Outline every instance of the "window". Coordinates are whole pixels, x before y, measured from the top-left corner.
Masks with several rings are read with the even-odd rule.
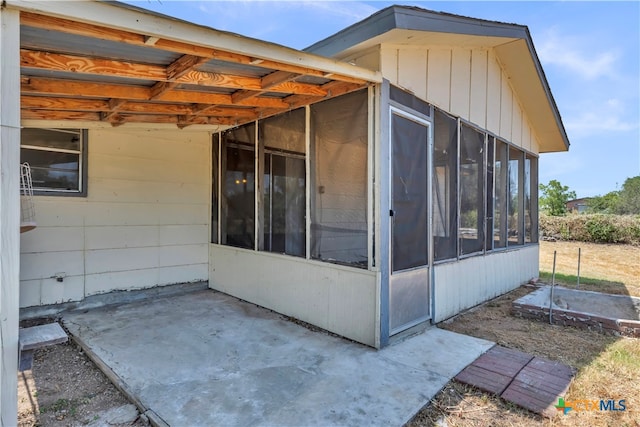
[[[494,224],[494,206],[493,206],[495,197],[494,192],[494,172],[495,162],[494,157],[495,141],[495,137],[488,136],[487,139],[486,149],[487,153],[486,160],[486,183],[485,212],[486,221],[485,230],[485,248],[488,252],[493,249],[493,244],[494,234],[493,230]]]
[[[222,189],[221,200],[221,233],[220,240],[222,244],[243,248],[253,249],[255,245],[255,160],[253,142],[255,138],[255,126],[253,123],[222,133],[223,152],[221,169],[222,173],[221,185]]]
[[[524,173],[524,152],[521,151],[514,147],[509,147],[509,189],[508,212],[508,246],[518,245],[524,243],[524,227],[523,214],[524,200],[523,193],[524,181],[523,177]]]
[[[537,166],[537,158],[527,154],[525,160],[525,181],[524,186],[525,196],[524,205],[525,235],[525,243],[536,243],[538,240],[538,211],[537,202],[538,196],[537,191],[538,187]]]
[[[459,172],[460,186],[459,200],[460,204],[460,226],[459,230],[460,248],[460,255],[464,255],[483,251],[484,245],[484,208],[485,204],[484,191],[485,178],[484,157],[485,134],[474,129],[464,123],[461,127],[460,144],[460,168]]]
[[[263,250],[297,256],[306,256],[306,184],[305,161],[305,109],[298,109],[291,112],[265,119],[259,123],[259,142],[264,148],[263,199]]]
[[[311,106],[311,140],[312,148],[311,221],[311,258],[366,268],[368,263],[367,230],[367,181],[368,105],[367,94],[365,90],[324,101]]]
[[[436,108],[434,115],[434,147],[433,160],[434,164],[433,175],[433,211],[434,257],[436,261],[449,259],[457,257],[457,159],[458,155],[457,142],[457,120]]]
[[[369,118],[367,90],[362,90],[314,104],[310,107],[296,109],[216,134],[212,137],[212,155],[211,242],[230,246],[311,258],[363,268],[367,268],[369,255],[367,214],[367,175]],[[307,236],[307,219],[311,222],[311,236]],[[307,179],[307,160],[312,165]],[[310,154],[306,151],[307,139],[311,147]],[[311,119],[307,123],[307,112]],[[307,238],[311,243],[307,248]]]
[[[60,194],[75,195],[86,195],[86,130],[74,129],[46,129],[26,128],[21,131],[21,162],[28,162],[31,168],[34,193],[48,195]]]
[[[493,245],[494,249],[503,248],[507,247],[507,229],[508,217],[507,213],[508,165],[509,146],[504,142],[496,139],[495,146],[494,180],[495,184],[493,204],[494,219],[493,224]]]
[[[220,243],[218,238],[219,224],[219,190],[220,154],[220,133],[213,134],[212,157],[212,198],[211,213],[212,217],[211,226],[211,243]]]

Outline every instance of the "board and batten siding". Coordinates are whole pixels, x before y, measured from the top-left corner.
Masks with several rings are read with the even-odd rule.
[[[396,46],[384,44],[380,46],[380,71],[390,83],[413,92],[416,96],[436,106],[495,134],[514,144],[534,153],[539,153],[539,144],[519,100],[510,85],[508,76],[504,73],[496,56],[492,49]],[[366,64],[375,64],[368,53]]]
[[[34,196],[37,228],[21,235],[20,306],[25,307],[81,300],[87,296],[118,290],[130,290],[186,282],[208,280],[208,267],[210,184],[210,136],[208,132],[127,130],[123,129],[89,129],[88,134],[88,197]],[[55,276],[63,276],[63,282],[56,281]]]
[[[434,322],[439,322],[449,318],[467,309],[512,290],[538,276],[539,254],[539,245],[533,244],[519,247],[517,249],[501,251],[436,265],[434,267]]]

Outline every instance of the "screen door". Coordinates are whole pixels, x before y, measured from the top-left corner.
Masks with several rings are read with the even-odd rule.
[[[429,270],[429,226],[428,204],[429,172],[430,122],[391,106],[390,112],[391,140],[390,152],[391,158],[390,167],[391,191],[390,204],[391,208],[390,265],[390,335],[395,334],[429,319],[430,315]]]

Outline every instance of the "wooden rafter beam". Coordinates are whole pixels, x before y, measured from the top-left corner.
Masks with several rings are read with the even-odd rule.
[[[262,90],[268,90],[278,85],[289,82],[300,76],[299,74],[285,71],[276,71],[261,78],[261,86]]]
[[[327,78],[340,81],[364,84],[365,80],[337,74],[328,75],[327,72],[307,67],[283,63],[262,58],[257,58],[237,53],[160,38],[145,35],[81,22],[26,12],[22,12],[20,17],[22,25],[49,30],[124,43],[140,46],[149,46],[148,40],[154,40],[153,48],[178,53],[199,56],[207,58],[248,65],[258,65],[258,60],[260,67],[290,72],[298,74]]]
[[[75,80],[55,79],[36,77],[29,77],[21,76],[21,93],[25,95],[52,95],[72,97],[111,98],[119,98],[134,101],[148,101],[151,97],[151,88],[141,86],[88,82]],[[221,105],[234,106],[231,95],[201,91],[173,90],[162,95],[157,99],[166,102],[200,104]],[[237,106],[280,108],[285,109],[289,107],[287,103],[279,99],[273,98],[256,97],[237,103]]]
[[[221,124],[235,126],[251,121],[255,120],[256,116],[255,114],[251,114],[243,117],[217,117],[195,116],[178,116],[177,124],[178,128],[182,129],[188,126],[196,124]]]
[[[21,110],[21,118],[24,120],[58,120],[81,121],[101,121],[100,113],[81,112],[69,111],[35,110]],[[129,114],[119,113],[110,120],[110,123],[117,126],[126,123],[159,123],[176,124],[180,123],[179,116],[173,115],[157,115]],[[195,122],[189,124],[198,124],[221,125],[232,126],[253,120],[254,119],[247,119],[224,117],[209,117],[203,116],[198,118]]]
[[[158,82],[151,89],[151,99],[156,99],[165,93],[175,88],[178,84],[176,80],[208,60],[207,58],[191,55],[183,55],[167,67],[166,71],[167,77],[167,81]]]
[[[136,79],[155,80],[166,80],[166,72],[165,67],[161,66],[98,58],[91,58],[82,56],[21,49],[20,54],[21,66],[23,67],[67,72],[74,73],[97,75],[104,75]]]
[[[74,73],[148,80],[155,80],[161,82],[168,82],[167,69],[162,66],[99,58],[91,58],[82,56],[21,49],[20,54],[22,67],[33,68]],[[169,82],[169,86],[175,83],[248,90],[263,91],[261,78],[198,71],[194,70],[182,69],[178,77]],[[318,96],[325,96],[327,92],[317,85],[292,82],[283,82],[269,87],[269,91],[291,94]],[[153,92],[156,98],[174,87],[159,93]]]
[[[187,72],[191,71],[196,67],[208,61],[208,58],[201,57],[192,55],[183,55],[167,67],[167,81],[174,81],[186,74]]]
[[[97,121],[101,121],[100,113],[69,111],[36,110],[21,110],[21,119],[52,120]]]
[[[232,94],[232,100],[237,103],[250,98],[261,95],[276,86],[281,85],[299,77],[299,74],[282,71],[277,71],[261,78],[261,91],[241,90],[237,91]]]
[[[121,109],[124,104],[126,104],[127,100],[123,99],[122,99],[113,98],[108,101],[108,105],[109,111],[103,113],[101,117],[102,117],[102,120],[107,121]]]
[[[175,104],[116,100],[84,99],[21,95],[21,110],[48,110],[90,112],[112,112],[111,116],[120,113],[157,114],[180,115],[188,115],[193,114],[196,107],[192,104]],[[255,117],[255,110],[251,108],[220,107],[213,106],[200,115],[211,117]]]

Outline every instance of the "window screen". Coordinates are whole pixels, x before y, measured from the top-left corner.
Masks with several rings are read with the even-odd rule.
[[[493,204],[494,208],[493,242],[494,248],[505,248],[507,245],[507,226],[508,220],[507,209],[508,201],[507,192],[509,187],[508,182],[509,177],[508,168],[508,160],[509,148],[507,144],[502,141],[496,139],[495,150],[495,159],[494,170],[495,184]]]
[[[495,162],[494,158],[495,142],[495,138],[490,136],[487,137],[486,152],[486,184],[485,207],[485,216],[486,220],[485,231],[485,248],[488,252],[493,249],[493,241],[494,237],[493,228],[494,227],[493,220],[494,215],[493,211],[494,205],[494,172]]]
[[[525,178],[524,189],[525,193],[524,202],[525,234],[525,243],[534,243],[538,241],[538,218],[537,197],[538,179],[537,158],[534,157],[527,154],[525,160]]]
[[[212,146],[212,189],[211,212],[212,219],[211,224],[211,243],[219,243],[218,229],[219,227],[219,220],[218,216],[219,204],[218,192],[219,188],[219,176],[220,161],[219,156],[220,138],[220,134],[217,133],[213,135]]]
[[[393,113],[391,121],[392,138],[393,202],[393,226],[392,271],[404,270],[428,264],[427,202],[428,168],[428,127]]]
[[[298,256],[305,256],[306,233],[305,210],[306,205],[305,194],[305,166],[304,159],[274,154],[265,154],[264,192],[264,250]]]
[[[263,183],[264,237],[264,250],[303,257],[306,253],[306,223],[305,218],[306,204],[305,193],[306,189],[305,154],[305,109],[299,109],[266,119],[259,123],[259,141],[265,146]]]
[[[433,221],[434,257],[435,261],[455,258],[457,254],[457,147],[457,120],[436,108],[434,115],[433,192]]]
[[[485,134],[463,124],[461,128],[460,145],[460,225],[459,234],[461,255],[482,251],[484,246],[484,184],[485,180],[484,171],[484,146]]]
[[[508,213],[508,245],[511,246],[524,243],[523,236],[524,232],[523,227],[524,223],[522,219],[523,213],[523,189],[524,153],[514,147],[509,147],[509,190]]]
[[[367,238],[367,153],[368,133],[367,90],[356,92],[312,105],[311,110],[312,175],[311,210],[312,231],[311,240],[311,256],[316,259],[348,264],[366,268],[368,259]]]
[[[255,124],[250,124],[223,133],[222,138],[224,149],[224,161],[222,187],[222,217],[220,218],[222,227],[221,243],[238,247],[251,249],[255,247],[255,162],[254,149],[252,145],[244,145],[252,142],[255,138]]]

